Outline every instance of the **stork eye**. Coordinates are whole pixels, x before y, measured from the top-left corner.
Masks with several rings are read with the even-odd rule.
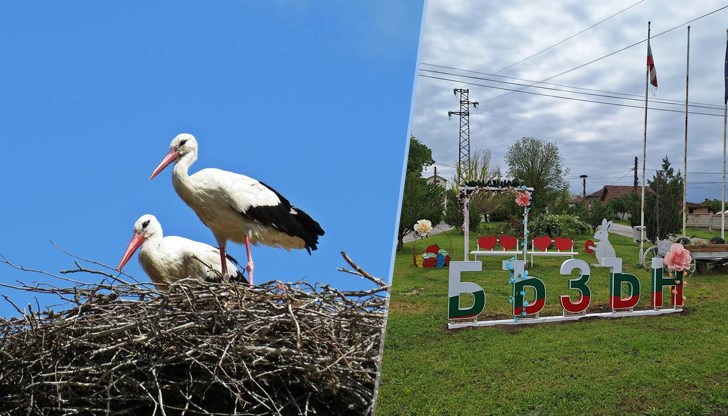
[[[179,146],[180,147],[184,146],[186,144],[187,140],[188,139],[184,139],[180,141]]]
[[[147,220],[142,223],[142,228],[144,228],[144,229],[149,225],[150,221],[151,220]]]

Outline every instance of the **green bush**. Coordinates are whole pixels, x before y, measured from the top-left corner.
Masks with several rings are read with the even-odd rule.
[[[532,236],[541,235],[548,235],[552,237],[569,236],[591,233],[591,227],[576,216],[566,215],[542,214],[537,217],[534,221],[530,223],[529,229]]]

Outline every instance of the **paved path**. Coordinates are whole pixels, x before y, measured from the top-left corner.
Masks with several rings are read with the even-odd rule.
[[[634,234],[632,227],[626,225],[614,223],[610,228],[610,233],[612,233],[628,237],[632,239]],[[694,237],[690,239],[692,244],[708,243],[708,240],[703,238]],[[652,243],[647,242],[648,245]]]
[[[447,231],[454,228],[443,222],[442,222],[436,226],[433,227],[433,230],[428,234],[431,235],[435,235],[441,232],[446,231]],[[403,242],[405,243],[413,241],[417,238],[416,237],[415,233],[411,233],[405,236],[404,235]]]
[[[609,230],[609,232],[631,238],[633,237],[634,233],[634,232],[631,226],[615,223],[613,223]]]

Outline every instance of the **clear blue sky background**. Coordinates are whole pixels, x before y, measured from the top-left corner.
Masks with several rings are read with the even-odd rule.
[[[173,191],[169,169],[149,183],[148,176],[167,151],[170,140],[181,131],[195,134],[200,144],[200,158],[191,171],[211,166],[244,174],[268,183],[320,222],[326,233],[314,255],[260,247],[253,248],[257,282],[270,279],[322,281],[344,289],[373,287],[369,282],[335,270],[345,264],[338,251],[345,250],[369,272],[388,279],[404,158],[423,1],[393,2],[386,0],[348,2],[328,1],[143,1],[3,2],[0,6],[0,186],[2,190],[0,253],[16,264],[52,272],[73,267],[73,259],[55,249],[48,240],[78,254],[116,267],[132,234],[133,222],[144,213],[157,215],[167,235],[178,235],[214,245],[212,234]],[[42,276],[20,272],[0,263],[1,281],[49,281]],[[135,258],[124,270],[140,279],[148,280]],[[22,293],[0,289],[23,307],[33,299]],[[232,244],[230,253],[244,263],[244,247]],[[0,298],[0,316],[16,315],[13,309]],[[94,276],[72,275],[91,282]]]

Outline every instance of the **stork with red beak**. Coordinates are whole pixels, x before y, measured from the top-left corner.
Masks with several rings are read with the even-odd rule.
[[[252,286],[254,266],[250,244],[260,244],[287,249],[305,249],[310,253],[317,249],[318,237],[324,235],[324,231],[319,224],[303,211],[291,205],[289,201],[271,187],[259,181],[246,176],[214,168],[203,169],[191,175],[187,172],[198,156],[198,145],[194,135],[183,133],[178,135],[172,140],[169,151],[151,175],[150,181],[170,164],[175,162],[172,177],[173,185],[177,193],[186,204],[190,206],[204,224],[211,230],[217,241],[221,258],[225,259],[225,248],[228,240],[246,245],[248,262],[246,267],[250,283]],[[229,276],[226,262],[221,262],[223,276]]]
[[[231,257],[221,257],[218,249],[209,245],[177,236],[170,236],[164,237],[161,225],[154,215],[147,214],[140,217],[135,223],[133,236],[116,270],[121,271],[136,251],[141,247],[138,258],[144,270],[159,290],[166,290],[171,283],[184,278],[191,278],[202,280],[215,277],[221,267],[221,259],[224,259],[226,267],[234,273],[234,280],[247,283],[235,260]]]

